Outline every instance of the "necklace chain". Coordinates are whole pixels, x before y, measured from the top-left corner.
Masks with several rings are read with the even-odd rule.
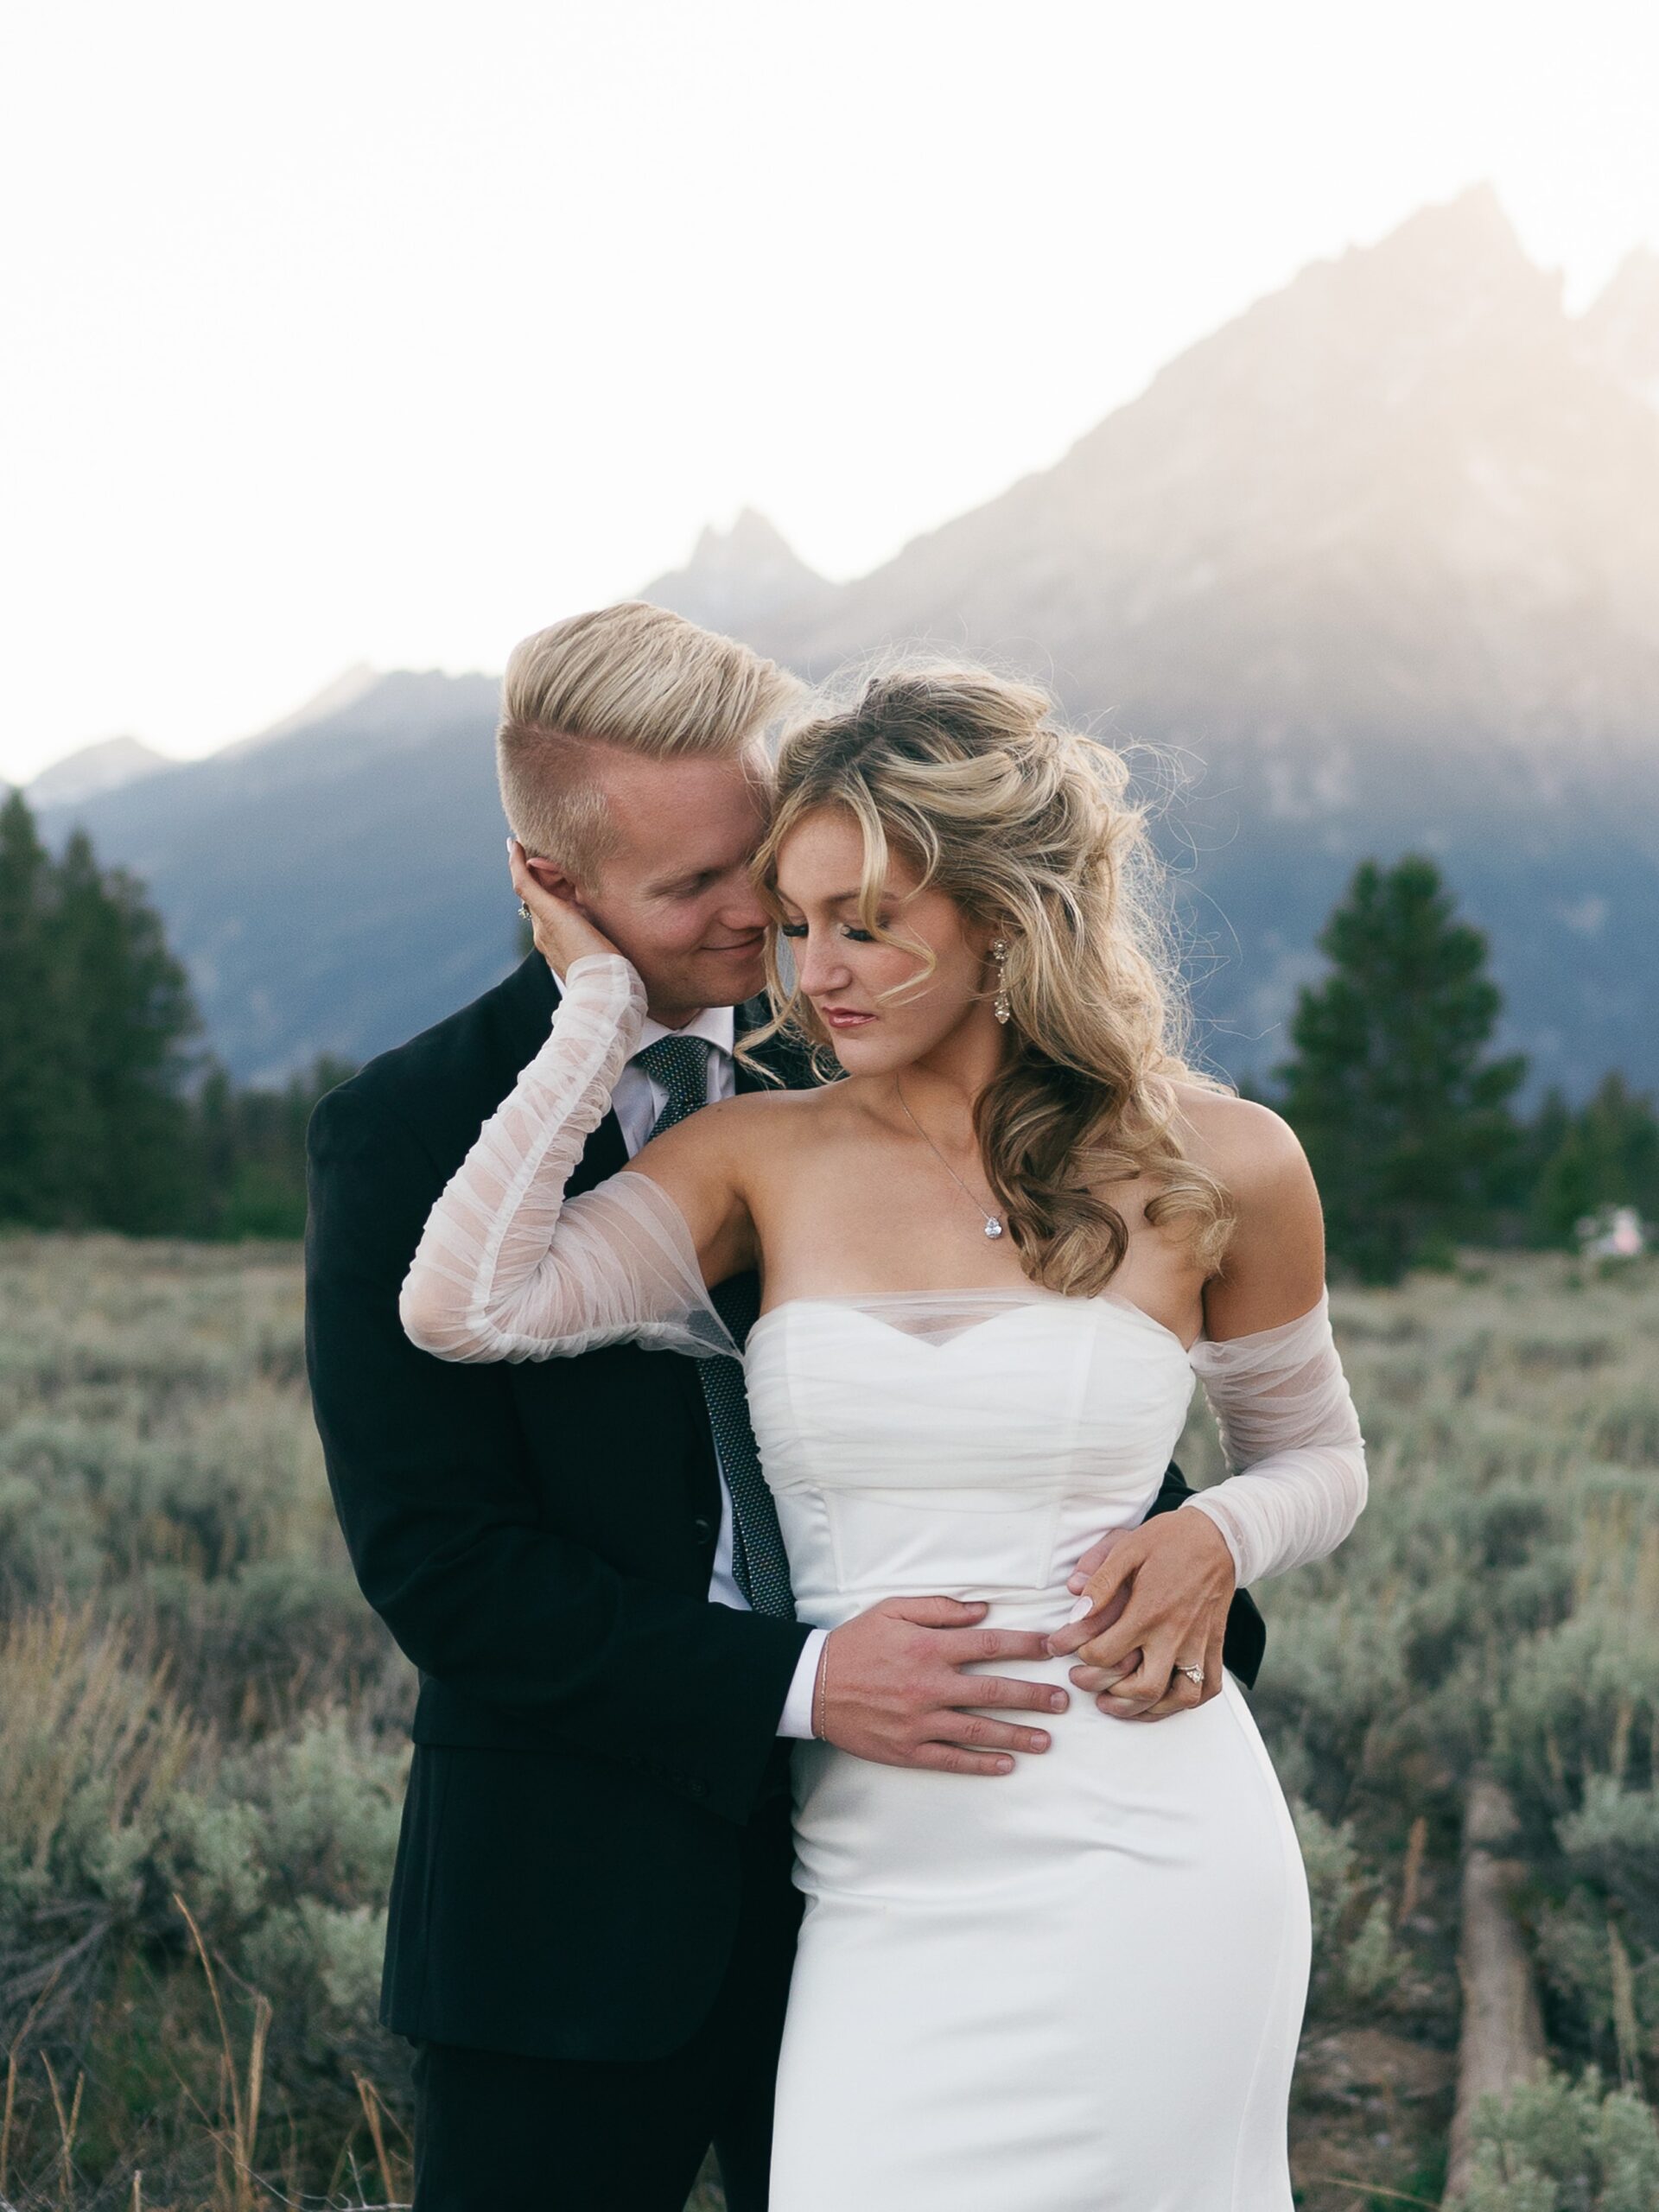
[[[904,1096],[900,1081],[895,1074],[895,1091],[902,1109],[924,1141],[984,1221],[984,1234],[988,1238],[999,1237],[1004,1234],[1003,1224],[995,1213],[988,1213],[954,1169],[914,1115]]]

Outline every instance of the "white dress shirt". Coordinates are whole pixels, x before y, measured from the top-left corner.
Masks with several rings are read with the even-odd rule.
[[[637,1064],[638,1055],[658,1039],[675,1035],[703,1039],[712,1046],[708,1057],[708,1103],[731,1097],[735,1094],[734,1009],[728,1007],[705,1009],[680,1030],[670,1030],[647,1014],[635,1050],[616,1082],[612,1102],[630,1159],[642,1148],[668,1100],[667,1090]],[[829,1631],[814,1628],[804,1645],[778,1726],[784,1737],[810,1738],[812,1734],[812,1708],[819,1655]],[[720,1475],[720,1522],[709,1594],[710,1601],[738,1610],[751,1610],[733,1574],[733,1515],[728,1486],[722,1469]]]

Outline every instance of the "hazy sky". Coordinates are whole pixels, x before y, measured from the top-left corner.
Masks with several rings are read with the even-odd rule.
[[[1565,271],[1570,308],[1591,297],[1631,245],[1659,242],[1659,9],[1653,1],[1168,4],[938,0],[213,0],[37,1],[13,9],[0,61],[0,150],[9,389],[0,423],[7,646],[0,669],[0,773],[21,778],[84,741],[129,730],[171,752],[200,752],[275,719],[350,664],[499,668],[514,638],[562,613],[625,594],[684,557],[701,524],[756,504],[826,573],[849,575],[1059,453],[1173,354],[1316,258],[1376,239],[1420,206],[1490,179],[1534,259]]]

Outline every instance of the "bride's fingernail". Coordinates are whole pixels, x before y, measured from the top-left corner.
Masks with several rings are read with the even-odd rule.
[[[1067,1618],[1067,1626],[1088,1617],[1093,1608],[1092,1600],[1085,1594],[1074,1607]]]
[[[1070,1701],[1068,1694],[1065,1692],[1057,1690],[1051,1696],[1049,1700],[1050,1709],[1057,1712],[1067,1710]]]

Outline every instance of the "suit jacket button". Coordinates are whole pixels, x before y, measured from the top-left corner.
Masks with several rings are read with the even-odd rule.
[[[705,1516],[700,1516],[693,1519],[692,1527],[693,1534],[699,1544],[708,1544],[714,1540],[716,1531],[711,1521]]]

